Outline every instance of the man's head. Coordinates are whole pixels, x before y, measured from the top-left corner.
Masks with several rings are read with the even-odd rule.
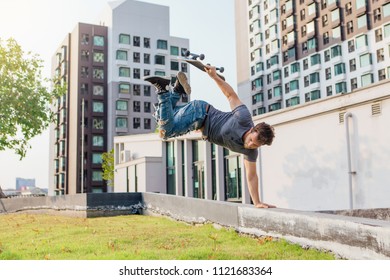
[[[247,149],[256,149],[263,145],[271,145],[273,141],[275,135],[274,134],[274,128],[268,124],[264,122],[258,124],[249,131],[250,132],[245,135],[244,143],[244,147]]]

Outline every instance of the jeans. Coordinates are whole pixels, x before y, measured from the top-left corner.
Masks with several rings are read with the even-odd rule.
[[[180,106],[176,106],[176,105],[180,98],[180,94],[173,92],[166,92],[158,95],[158,106],[156,109],[156,113],[155,117],[159,127],[160,133],[160,137],[166,140],[166,139],[182,135],[194,130],[197,130],[201,128],[207,115],[207,102],[199,100],[195,100]]]

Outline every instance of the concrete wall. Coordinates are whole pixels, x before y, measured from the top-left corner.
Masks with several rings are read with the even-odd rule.
[[[265,235],[280,238],[306,246],[329,250],[343,258],[354,259],[390,259],[390,222],[387,221],[319,213],[280,209],[257,209],[252,206],[234,203],[222,202],[152,193],[108,193],[104,194],[85,194],[47,197],[0,199],[0,214],[19,212],[43,213],[89,217],[136,214],[162,215],[190,223],[200,223],[211,222],[226,227],[233,228],[240,232],[261,236]]]

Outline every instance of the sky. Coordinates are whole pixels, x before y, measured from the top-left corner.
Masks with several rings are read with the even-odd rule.
[[[49,78],[52,56],[67,34],[73,30],[78,22],[98,24],[100,15],[110,0],[0,0],[0,39],[5,40],[11,37],[15,39],[25,52],[30,51],[44,60],[43,76]],[[236,90],[236,69],[234,13],[234,0],[143,0],[143,2],[153,3],[170,7],[170,35],[190,39],[190,48],[193,53],[205,53],[205,62],[225,68],[224,76],[229,84]],[[0,186],[4,189],[15,188],[16,178],[36,179],[36,187],[47,188],[49,180],[49,133],[47,130],[30,141],[31,148],[24,159],[20,161],[19,157],[12,150],[0,151]],[[202,99],[212,104],[217,108],[225,111],[229,110],[228,102],[211,79],[203,72],[191,67],[191,75],[192,99]]]

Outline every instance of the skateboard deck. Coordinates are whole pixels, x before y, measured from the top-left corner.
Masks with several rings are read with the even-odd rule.
[[[198,54],[192,53],[188,50],[186,50],[181,54],[186,58],[179,58],[179,59],[184,61],[205,72],[206,72],[205,69],[206,63],[205,65],[203,62],[204,57],[205,58],[204,54]],[[215,69],[221,73],[225,70],[224,69],[223,67],[218,67]],[[217,73],[217,74],[221,79],[225,80],[224,76],[220,75],[222,74]],[[207,65],[211,65],[209,64],[207,64]]]
[[[183,58],[185,59],[181,59],[184,61],[205,72],[205,65],[202,61],[194,59],[188,58]],[[224,76],[220,75],[222,74],[217,73],[217,74],[221,79],[225,80]]]

